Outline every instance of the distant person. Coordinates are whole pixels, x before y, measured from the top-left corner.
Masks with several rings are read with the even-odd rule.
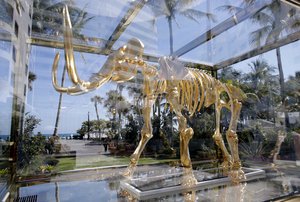
[[[107,139],[105,139],[103,144],[104,148],[104,151],[107,152],[108,142],[107,144]]]

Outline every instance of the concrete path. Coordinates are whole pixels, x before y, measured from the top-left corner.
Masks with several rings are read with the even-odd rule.
[[[87,167],[92,164],[100,161],[104,161],[108,159],[109,157],[105,154],[109,154],[109,152],[105,152],[104,150],[104,146],[99,144],[95,144],[94,145],[92,141],[84,140],[60,140],[60,141],[62,145],[62,150],[66,152],[71,151],[76,151],[76,165],[75,169],[83,166],[87,166]]]

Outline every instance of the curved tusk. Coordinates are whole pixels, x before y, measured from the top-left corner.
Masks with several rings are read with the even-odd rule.
[[[52,68],[52,83],[56,91],[60,92],[61,93],[66,93],[72,95],[76,95],[83,94],[98,88],[100,87],[110,79],[110,76],[104,77],[105,76],[101,76],[103,78],[99,78],[100,76],[100,74],[97,78],[96,81],[83,83],[88,87],[84,87],[81,85],[76,85],[68,88],[60,86],[57,81],[57,72],[60,55],[58,52],[55,56]]]
[[[69,88],[59,86],[57,80],[57,73],[58,63],[60,58],[60,54],[58,52],[55,56],[52,68],[52,83],[56,91],[60,92],[61,93],[75,94],[81,94],[86,92],[86,91],[82,89],[78,86],[69,87]]]
[[[81,80],[78,75],[75,63],[73,47],[72,41],[73,37],[72,30],[72,26],[68,9],[67,5],[66,5],[63,11],[64,23],[64,47],[66,66],[68,74],[73,84],[75,84],[75,87],[68,88],[71,95],[72,94],[76,94],[80,92],[87,92],[95,89],[98,88],[110,79],[111,75],[108,75],[97,80],[92,82],[86,82]]]
[[[108,81],[109,81],[112,76],[113,69],[110,68],[106,69],[107,66],[105,65],[102,67],[105,72],[101,73],[99,72],[96,77],[93,81],[86,82],[81,80],[80,79],[77,72],[75,62],[72,41],[73,36],[72,31],[72,27],[68,9],[67,5],[63,8],[64,28],[64,47],[66,67],[69,76],[74,86],[66,88],[59,85],[57,81],[57,71],[60,55],[58,52],[55,56],[52,68],[52,83],[56,91],[63,93],[67,93],[71,95],[77,95],[89,92],[98,88]]]
[[[54,87],[56,91],[63,93],[64,93],[68,92],[66,90],[66,88],[64,88],[58,85],[57,78],[57,72],[58,64],[60,56],[60,54],[58,53],[56,53],[53,64],[52,69],[52,81],[53,87]]]
[[[72,26],[68,9],[67,5],[66,4],[64,10],[63,8],[64,27],[64,48],[66,65],[68,74],[72,82],[76,85],[82,85],[83,82],[80,79],[77,72],[75,63],[73,47],[72,40],[73,39]]]

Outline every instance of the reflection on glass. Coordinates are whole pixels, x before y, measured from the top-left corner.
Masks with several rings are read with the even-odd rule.
[[[138,166],[131,185],[143,192],[155,190],[177,188],[181,191],[160,196],[155,195],[147,201],[243,201],[265,201],[299,191],[300,130],[299,97],[300,75],[298,71],[300,42],[295,40],[299,39],[299,8],[289,6],[281,1],[275,1],[251,17],[240,22],[236,16],[252,3],[264,3],[268,1],[212,0],[208,1],[122,0],[101,1],[93,0],[84,1],[78,0],[68,2],[73,33],[74,53],[78,74],[83,81],[101,81],[103,71],[95,74],[102,66],[110,66],[112,55],[130,39],[134,37],[143,40],[145,53],[136,51],[133,57],[118,58],[118,72],[113,73],[115,83],[108,80],[100,89],[81,96],[66,96],[55,92],[51,84],[51,62],[57,52],[63,53],[63,31],[62,26],[64,1],[18,1],[0,0],[0,181],[0,191],[11,174],[16,174],[19,186],[16,195],[23,196],[37,195],[40,201],[120,201],[125,200],[138,201],[134,196],[120,190],[121,182],[126,181],[121,175],[145,132],[143,128],[145,109],[144,73],[145,64],[158,67],[153,71],[164,77],[162,65],[157,63],[158,58],[176,51],[199,36],[204,36],[202,45],[180,57],[179,61],[195,62],[188,67],[205,67],[210,70],[191,79],[207,77],[211,82],[216,74],[222,84],[242,89],[247,95],[237,122],[236,133],[239,138],[238,151],[246,175],[248,167],[266,170],[266,175],[243,184],[213,186],[204,190],[194,190],[194,185],[201,182],[221,181],[228,178],[222,168],[230,163],[222,163],[228,157],[224,151],[231,149],[225,141],[221,151],[212,138],[218,124],[219,132],[214,136],[217,141],[225,138],[231,121],[231,113],[229,109],[216,110],[215,106],[204,108],[192,114],[195,95],[185,99],[193,102],[180,110],[187,123],[175,113],[177,109],[167,102],[177,96],[168,96],[172,85],[182,78],[183,65],[179,65],[175,72],[174,82],[167,88],[168,94],[158,93],[157,98],[150,101],[154,104],[147,108],[147,122],[152,125],[151,138],[141,154]],[[233,16],[232,27],[211,39],[211,33],[207,31],[218,25],[224,27],[223,21]],[[177,167],[182,149],[188,149],[193,165],[189,168]],[[66,78],[62,85],[64,64],[62,57],[57,73],[57,80],[60,87],[66,88],[73,83]],[[190,136],[194,130],[193,138],[182,147],[180,136],[183,124],[192,129],[186,131]],[[195,91],[195,86],[187,82],[182,92]],[[81,83],[75,87],[77,91],[84,90],[88,85]],[[205,92],[204,103],[208,98],[212,87]],[[17,156],[11,156],[11,148],[17,148]],[[228,94],[222,93],[219,97],[226,101]],[[246,58],[251,58],[234,65],[228,65]],[[11,172],[9,161],[16,165]],[[142,46],[136,39],[126,45],[136,43]],[[32,39],[25,36],[30,34],[32,25]],[[25,47],[33,45],[31,51]],[[158,80],[156,76],[150,86]],[[13,189],[10,200],[14,200]],[[193,65],[199,61],[202,65]],[[135,5],[144,4],[141,8]],[[229,138],[235,136],[228,133]]]
[[[4,0],[0,0],[0,20],[10,25],[12,25],[13,19],[13,9],[11,5],[6,1]]]

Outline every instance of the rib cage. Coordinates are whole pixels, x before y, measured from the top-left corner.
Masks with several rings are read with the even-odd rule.
[[[219,97],[222,92],[229,93],[229,97],[232,99],[236,99],[239,101],[243,101],[246,97],[245,93],[240,89],[236,87],[231,84],[223,83],[201,70],[193,68],[188,68],[188,74],[186,78],[178,81],[177,84],[178,100],[181,107],[182,108],[186,107],[190,113],[191,117],[195,113],[200,111],[203,106],[208,107],[216,101]],[[155,88],[155,94],[169,93],[169,87],[166,80],[161,80],[156,83]]]

